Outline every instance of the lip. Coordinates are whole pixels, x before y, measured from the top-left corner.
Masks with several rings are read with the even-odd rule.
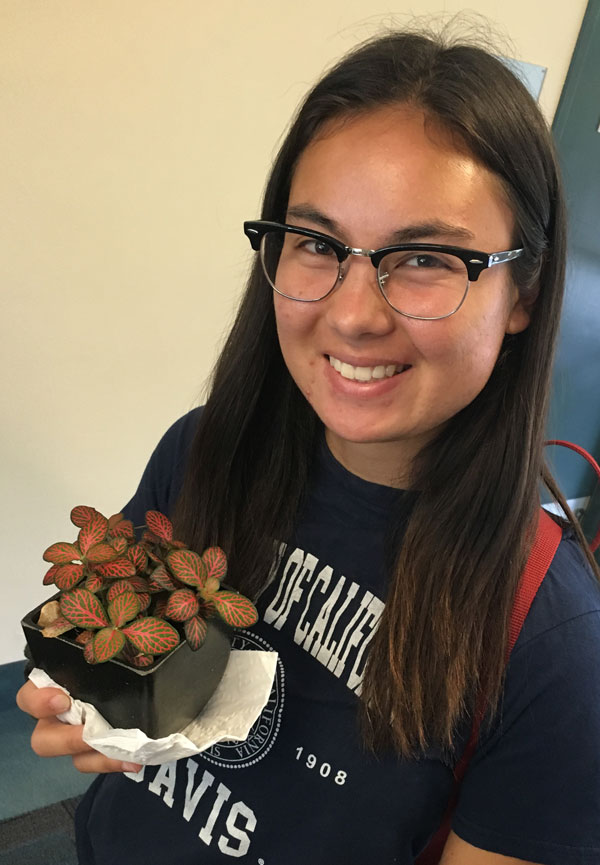
[[[370,399],[386,395],[400,386],[404,386],[412,369],[410,365],[404,371],[382,379],[373,379],[368,382],[361,382],[343,377],[331,366],[328,354],[323,356],[325,378],[333,391],[341,396],[361,399]],[[352,366],[376,366],[382,363],[368,363],[363,360],[361,363],[352,362]],[[350,363],[352,361],[342,361]]]

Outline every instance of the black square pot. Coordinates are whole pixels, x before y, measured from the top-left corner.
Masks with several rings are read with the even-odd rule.
[[[230,636],[227,627],[217,619],[209,619],[206,639],[202,647],[194,653],[185,641],[147,668],[133,668],[116,659],[93,665],[84,660],[83,647],[68,635],[50,638],[44,637],[37,622],[43,603],[23,618],[21,623],[35,666],[41,668],[55,681],[67,689],[73,697],[92,704],[114,728],[139,728],[151,738],[159,738],[179,731],[198,715],[215,691],[224,673],[230,655]]]

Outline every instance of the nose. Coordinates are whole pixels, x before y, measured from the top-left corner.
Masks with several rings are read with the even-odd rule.
[[[327,304],[326,316],[329,324],[349,341],[367,336],[382,336],[390,332],[397,323],[396,319],[401,317],[389,305],[380,291],[377,279],[377,272],[368,258],[360,256],[349,256],[342,266],[339,279],[333,291],[323,302]]]

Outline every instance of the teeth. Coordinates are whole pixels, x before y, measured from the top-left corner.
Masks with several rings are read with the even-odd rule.
[[[329,359],[331,366],[345,378],[362,382],[368,382],[374,379],[382,379],[385,377],[392,377],[397,371],[401,372],[406,368],[403,364],[399,369],[396,364],[384,365],[380,365],[373,367],[355,367],[330,356]]]

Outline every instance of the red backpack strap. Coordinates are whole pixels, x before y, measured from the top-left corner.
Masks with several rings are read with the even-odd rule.
[[[562,528],[541,508],[540,510],[535,539],[517,589],[511,614],[507,660],[516,642],[532,603],[554,557],[562,536]],[[481,723],[485,713],[485,703],[481,701],[476,710],[470,738],[460,759],[454,770],[454,785],[451,797],[441,825],[427,846],[415,860],[415,865],[438,865],[451,828],[451,820],[457,804],[460,785],[476,748]]]

